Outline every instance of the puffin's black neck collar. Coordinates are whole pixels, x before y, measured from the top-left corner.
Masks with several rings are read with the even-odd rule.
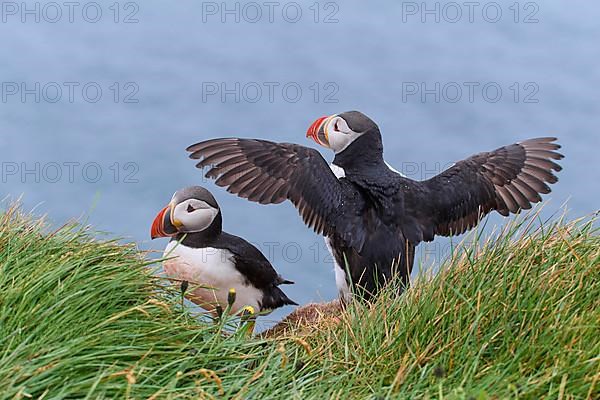
[[[358,171],[364,171],[370,169],[379,167],[384,164],[383,153],[383,147],[381,135],[378,131],[376,132],[368,132],[359,137],[340,153],[336,154],[333,163],[347,171],[351,170]]]
[[[195,248],[201,248],[205,247],[215,240],[222,232],[222,216],[220,211],[219,211],[210,226],[201,232],[183,233],[179,233],[171,240],[177,241],[188,247]]]

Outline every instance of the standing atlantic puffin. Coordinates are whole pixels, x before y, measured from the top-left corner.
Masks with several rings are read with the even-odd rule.
[[[223,138],[204,141],[188,147],[191,159],[199,159],[198,168],[210,167],[205,177],[216,178],[216,184],[241,197],[263,204],[274,204],[289,200],[296,206],[304,222],[325,238],[336,263],[336,283],[342,298],[349,299],[349,285],[367,299],[395,274],[399,274],[406,287],[413,265],[416,245],[424,241],[432,241],[435,235],[449,236],[461,234],[475,226],[485,214],[495,211],[504,216],[531,208],[531,204],[542,201],[540,194],[550,193],[547,183],[554,183],[558,180],[551,170],[560,171],[561,167],[553,161],[564,157],[555,151],[560,148],[553,137],[531,139],[472,156],[459,162],[431,179],[418,181],[401,176],[384,161],[382,136],[376,123],[359,111],[350,111],[317,119],[308,129],[307,137],[335,152],[333,163],[330,167],[317,150],[299,145],[255,139]]]
[[[215,311],[219,305],[224,310],[233,301],[230,310],[235,313],[248,306],[257,312],[265,312],[287,305],[298,305],[293,301],[277,286],[294,283],[282,278],[258,249],[243,239],[222,231],[222,217],[220,209],[215,199],[209,191],[202,187],[194,186],[177,191],[169,204],[159,212],[153,222],[151,230],[151,238],[172,237],[165,250],[166,260],[163,265],[168,277],[199,285],[186,295],[190,300],[208,311]],[[231,299],[230,290],[235,290],[235,300]]]

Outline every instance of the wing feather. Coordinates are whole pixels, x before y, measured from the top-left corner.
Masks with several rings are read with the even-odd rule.
[[[483,216],[494,210],[505,216],[531,207],[542,200],[541,195],[551,193],[548,184],[556,183],[558,179],[552,172],[558,172],[563,168],[554,161],[563,159],[563,155],[557,152],[560,147],[556,142],[556,138],[536,138],[502,147],[491,152],[477,154],[457,163],[452,167],[427,181],[421,182],[419,194],[412,199],[415,202],[432,205],[429,211],[431,217],[421,215],[422,219],[427,219],[424,226],[433,225],[432,233],[449,236],[462,233],[476,225]],[[434,239],[431,235],[423,238],[424,241]]]
[[[318,151],[298,145],[285,143],[277,143],[264,140],[252,139],[224,138],[205,141],[188,147],[192,159],[201,160],[195,165],[199,168],[207,168],[206,177],[216,179],[216,184],[241,197],[263,204],[277,204],[289,199],[298,210],[304,222],[318,233],[326,235],[333,233],[340,214],[339,210],[343,200],[343,193],[338,180]]]

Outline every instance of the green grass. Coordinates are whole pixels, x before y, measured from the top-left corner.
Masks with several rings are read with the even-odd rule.
[[[392,286],[370,304],[351,304],[344,313],[306,329],[291,329],[286,336],[274,339],[249,338],[243,332],[225,333],[220,326],[198,320],[180,307],[179,293],[163,287],[164,282],[152,276],[146,258],[131,245],[95,240],[89,231],[74,224],[50,233],[43,223],[22,215],[14,208],[0,215],[0,398],[135,398],[351,399],[385,398],[478,399],[498,398],[551,399],[600,399],[600,240],[590,220],[545,223],[542,228],[533,215],[511,224],[498,238],[478,247],[470,246],[458,257],[447,262],[435,277],[419,280],[404,296],[396,297]]]

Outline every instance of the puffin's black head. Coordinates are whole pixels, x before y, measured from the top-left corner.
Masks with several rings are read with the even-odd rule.
[[[221,228],[221,214],[218,204],[212,194],[204,188],[199,186],[193,186],[179,190],[174,194],[170,203],[158,213],[152,224],[151,233],[151,238],[168,237],[174,236],[180,233],[190,233],[203,232],[216,223],[219,232]]]
[[[376,123],[364,114],[358,111],[349,111],[319,118],[310,126],[307,132],[307,137],[311,138],[317,143],[323,146],[331,149],[337,154],[344,150],[357,139],[361,137],[373,136],[377,143],[381,141],[379,128]]]

